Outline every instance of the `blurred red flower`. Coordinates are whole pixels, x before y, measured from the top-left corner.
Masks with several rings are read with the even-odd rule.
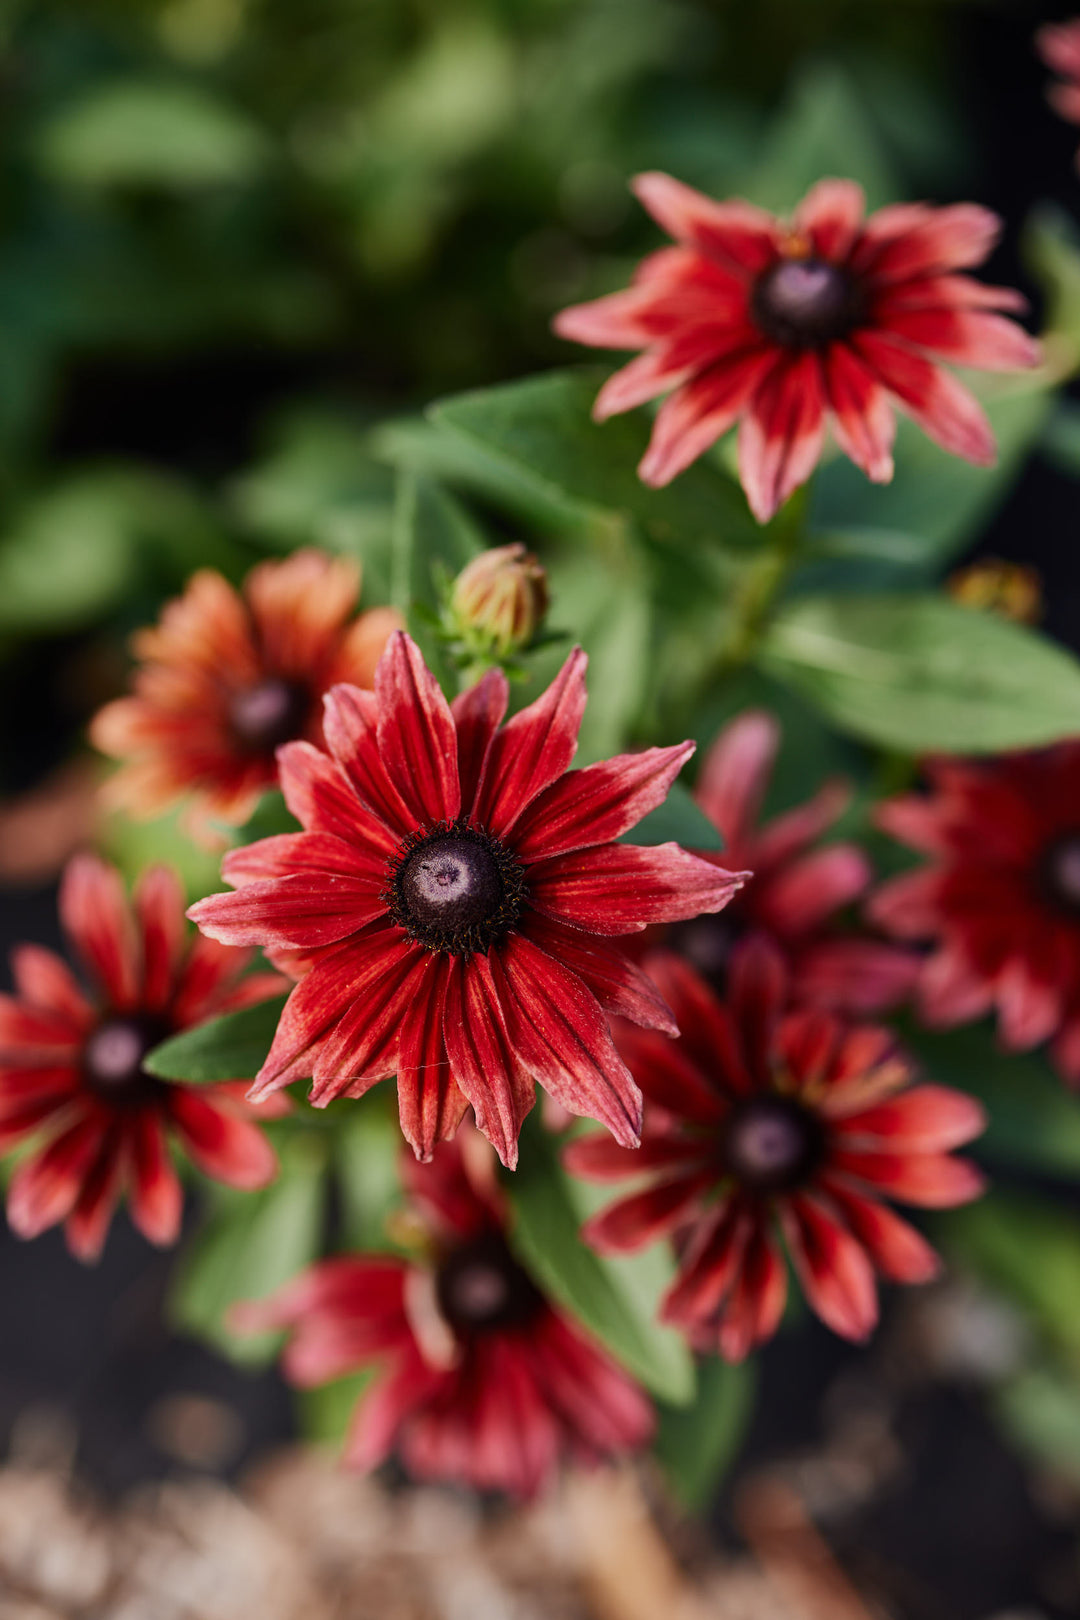
[[[565,1159],[571,1171],[595,1181],[644,1176],[646,1186],[591,1218],[582,1235],[601,1252],[618,1254],[674,1234],[681,1259],[678,1274],[662,1305],[663,1319],[683,1330],[695,1346],[737,1361],[775,1332],[786,1301],[787,1276],[780,1235],[811,1307],[835,1332],[857,1341],[866,1338],[878,1319],[874,1268],[892,1281],[919,1283],[936,1274],[937,1258],[920,1234],[882,1203],[882,1195],[930,1208],[958,1204],[979,1194],[983,1180],[972,1164],[949,1156],[948,1150],[976,1136],[984,1125],[983,1109],[970,1097],[932,1084],[906,1088],[911,1072],[887,1028],[847,1024],[818,1010],[788,1011],[787,976],[776,948],[760,937],[738,947],[731,969],[729,999],[722,1003],[686,964],[668,952],[648,965],[674,1010],[683,1034],[677,1041],[619,1026],[619,1046],[646,1096],[643,1144],[636,1154],[594,1135],[569,1144]]]
[[[1026,1050],[1054,1037],[1053,1056],[1064,1078],[1080,1086],[1080,742],[1067,742],[1049,750],[982,761],[940,760],[925,765],[931,791],[901,797],[879,807],[879,824],[896,838],[931,857],[930,863],[888,881],[871,897],[870,916],[897,938],[934,942],[923,963],[917,988],[917,1008],[928,1026],[947,1027],[975,1020],[996,1008],[1001,1039],[1009,1050]]]
[[[1061,117],[1072,123],[1080,123],[1080,17],[1058,24],[1047,24],[1038,30],[1035,37],[1037,48],[1045,64],[1060,76],[1061,81],[1048,86],[1047,99]],[[1080,168],[1080,150],[1076,156],[1076,163]]]
[[[344,1256],[317,1263],[269,1299],[237,1307],[232,1315],[236,1328],[253,1331],[285,1329],[291,1334],[283,1357],[286,1376],[299,1386],[317,1386],[372,1364],[383,1368],[356,1406],[344,1458],[354,1469],[369,1470],[397,1451],[410,1472],[419,1478],[456,1481],[526,1497],[536,1494],[564,1457],[587,1462],[633,1450],[649,1440],[654,1422],[650,1403],[636,1384],[569,1318],[549,1302],[507,1245],[504,1208],[494,1176],[494,1156],[474,1132],[463,1130],[453,1144],[442,1144],[427,1165],[405,1156],[404,1181],[423,1232],[426,1252],[414,1262],[373,1253]]]
[[[516,1164],[518,1134],[538,1081],[570,1112],[597,1118],[627,1146],[639,1139],[641,1098],[612,1042],[605,1014],[617,1013],[646,1025],[673,1030],[671,1017],[650,980],[610,941],[654,923],[723,908],[746,875],[723,871],[671,843],[645,848],[614,842],[663,799],[694,744],[648,750],[568,772],[585,704],[585,654],[576,649],[545,693],[501,727],[508,700],[507,678],[497,669],[449,705],[412,639],[397,631],[376,671],[374,694],[338,685],[326,700],[327,755],[306,743],[289,744],[279,754],[284,797],[306,831],[264,840],[226,855],[222,873],[239,891],[203,899],[189,913],[204,931],[229,944],[260,944],[302,970],[251,1096],[261,1097],[305,1076],[313,1076],[312,1102],[361,1096],[375,1083],[396,1073],[402,1129],[420,1158],[453,1133],[469,1105],[506,1165]]]
[[[823,180],[810,191],[788,223],[742,201],[718,203],[662,173],[647,173],[633,183],[638,198],[679,245],[652,253],[639,267],[633,288],[563,311],[554,322],[560,336],[598,347],[645,350],[603,386],[593,411],[599,421],[667,392],[639,473],[648,485],[666,485],[738,421],[740,476],[754,515],[764,523],[811,473],[821,456],[827,419],[841,449],[875,482],[887,482],[893,473],[894,403],[902,406],[941,447],[979,465],[992,464],[996,446],[983,410],[969,391],[933,360],[992,370],[1031,366],[1038,361],[1038,345],[1001,312],[1025,309],[1022,295],[957,273],[985,260],[1000,230],[996,216],[975,204],[936,208],[921,204],[893,205],[864,218],[864,193],[853,181]]]
[[[238,825],[249,819],[262,792],[276,784],[275,748],[294,738],[321,741],[322,696],[336,682],[349,681],[368,688],[389,633],[403,622],[395,610],[377,607],[351,620],[360,586],[360,566],[351,560],[305,549],[284,560],[262,562],[250,571],[239,593],[212,569],[196,572],[182,596],[166,605],[158,626],[138,632],[132,645],[141,663],[134,680],[134,694],[106,704],[91,724],[91,739],[100,750],[125,762],[105,788],[114,803],[140,816],[156,816],[182,795],[196,795],[195,826],[210,817]]]
[[[127,1188],[133,1220],[149,1241],[164,1245],[176,1240],[181,1220],[182,1191],[165,1144],[172,1134],[206,1175],[245,1190],[264,1186],[276,1175],[276,1156],[242,1098],[243,1082],[193,1087],[157,1079],[141,1067],[146,1052],[170,1034],[281,992],[283,981],[275,974],[260,973],[241,978],[251,956],[187,934],[183,918],[184,897],[174,873],[161,866],[145,871],[129,906],[118,872],[93,856],[80,855],[68,863],[59,897],[64,929],[94,988],[87,997],[64,962],[49,950],[27,943],[11,956],[17,996],[0,995],[0,1149],[28,1140],[35,1144],[13,1173],[7,1199],[8,1222],[27,1239],[64,1220],[68,1247],[83,1261],[98,1257],[121,1191]]]
[[[703,916],[669,928],[664,942],[685,957],[721,992],[735,942],[754,932],[766,935],[781,951],[790,974],[792,1000],[854,1015],[876,1013],[897,1005],[909,995],[920,965],[915,953],[867,936],[838,931],[836,914],[866,893],[874,875],[866,854],[853,842],[817,843],[847,808],[851,790],[840,780],[829,781],[812,799],[763,823],[759,819],[781,735],[777,720],[762,710],[742,712],[721,731],[706,754],[694,797],[724,838],[724,851],[704,857],[726,867],[749,869],[755,875],[721,916]]]

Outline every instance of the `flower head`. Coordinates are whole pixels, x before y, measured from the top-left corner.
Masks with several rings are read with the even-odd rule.
[[[284,1355],[284,1373],[299,1386],[316,1386],[374,1363],[382,1368],[355,1411],[346,1445],[346,1464],[367,1471],[396,1451],[414,1476],[531,1496],[552,1476],[560,1460],[592,1461],[641,1447],[653,1431],[653,1414],[647,1398],[610,1357],[549,1301],[510,1250],[491,1152],[472,1132],[463,1131],[453,1144],[440,1145],[430,1163],[403,1166],[407,1189],[425,1234],[425,1252],[414,1261],[373,1254],[345,1256],[318,1263],[267,1300],[242,1306],[234,1314],[237,1326],[256,1331],[285,1328],[290,1336]]]
[[[717,203],[662,173],[649,173],[634,182],[640,201],[678,243],[645,259],[631,289],[561,312],[554,325],[561,336],[591,345],[645,351],[604,385],[593,412],[601,420],[666,393],[640,473],[651,486],[666,485],[738,421],[741,480],[755,516],[764,523],[811,473],[821,454],[827,419],[842,450],[876,483],[892,478],[893,405],[899,403],[942,448],[983,466],[994,462],[994,438],[978,401],[935,360],[992,370],[1032,366],[1038,348],[1022,329],[1000,313],[1026,307],[1018,292],[982,285],[961,272],[984,261],[998,234],[998,219],[980,206],[895,205],[864,218],[864,194],[854,182],[828,179],[813,187],[788,223],[742,201]]]
[[[1051,105],[1062,118],[1072,123],[1080,123],[1080,17],[1058,24],[1048,24],[1039,29],[1035,37],[1038,51],[1047,66],[1060,76],[1060,81],[1048,87],[1047,97]],[[1080,150],[1075,161],[1080,167]]]
[[[897,938],[932,942],[933,948],[923,962],[917,989],[917,1007],[925,1023],[942,1028],[974,1020],[996,1009],[1001,1040],[1011,1050],[1024,1050],[1053,1038],[1053,1056],[1065,1078],[1080,1085],[1080,741],[1042,751],[982,761],[940,760],[925,766],[931,791],[898,798],[879,807],[879,824],[895,837],[930,857],[930,863],[888,881],[871,897],[870,915]]]
[[[985,1116],[973,1098],[932,1084],[908,1088],[910,1072],[888,1029],[846,1023],[819,1011],[789,1009],[786,972],[775,948],[759,937],[738,947],[726,1003],[719,1000],[684,962],[669,954],[648,964],[684,1031],[678,1041],[621,1027],[618,1042],[647,1099],[643,1144],[636,1154],[594,1135],[571,1144],[565,1157],[573,1172],[598,1180],[646,1177],[645,1188],[605,1209],[586,1225],[585,1239],[604,1252],[630,1251],[673,1233],[681,1264],[662,1308],[664,1319],[683,1330],[695,1345],[737,1361],[775,1332],[785,1304],[787,1279],[780,1238],[812,1308],[835,1332],[858,1341],[870,1334],[878,1315],[874,1269],[892,1281],[915,1283],[935,1275],[938,1260],[923,1238],[882,1201],[884,1196],[927,1207],[951,1206],[977,1196],[982,1184],[977,1169],[947,1152],[981,1132]]]
[[[758,933],[772,940],[786,960],[794,1001],[863,1016],[893,1007],[909,995],[919,964],[911,951],[837,927],[837,914],[864,895],[873,874],[867,855],[853,842],[818,842],[843,813],[851,794],[843,781],[831,780],[812,799],[762,824],[760,811],[780,741],[780,725],[767,711],[753,710],[740,714],[720,732],[705,757],[695,795],[700,807],[724,837],[723,855],[705,857],[732,867],[751,869],[755,876],[721,916],[702,916],[667,929],[665,942],[689,960],[717,989],[723,990],[733,948],[745,936]]]
[[[454,581],[448,604],[451,623],[469,647],[503,658],[527,647],[537,633],[549,607],[546,572],[520,542],[483,551],[466,566]]]
[[[605,1015],[615,1013],[653,1027],[672,1028],[670,1015],[649,979],[617,948],[617,936],[724,906],[747,874],[725,872],[670,843],[646,849],[614,842],[662,800],[694,745],[654,749],[569,772],[585,702],[585,654],[574,651],[548,690],[504,725],[508,684],[498,669],[449,705],[413,641],[394,633],[376,673],[374,694],[340,685],[326,699],[326,754],[306,743],[288,744],[279,754],[283,792],[305,832],[265,840],[226,856],[222,873],[238,892],[208,897],[189,913],[213,938],[303,954],[304,977],[293,991],[252,1095],[261,1096],[310,1075],[313,1103],[360,1094],[396,1072],[402,1129],[421,1158],[453,1133],[468,1106],[506,1164],[516,1163],[518,1133],[539,1081],[567,1110],[599,1119],[625,1144],[637,1142],[641,1096],[613,1046]]]
[[[294,738],[321,739],[321,699],[333,683],[346,680],[368,688],[388,634],[402,622],[392,609],[375,609],[352,619],[360,582],[360,567],[349,559],[304,549],[283,561],[264,561],[251,570],[240,593],[214,570],[196,572],[183,596],[167,605],[157,626],[137,633],[133,646],[140,661],[132,695],[107,704],[94,719],[90,733],[95,746],[126,763],[107,786],[114,802],[139,815],[155,816],[181,796],[194,793],[201,813],[237,825],[249,818],[262,792],[276,783],[275,748]]]
[[[29,1140],[36,1144],[16,1169],[9,1186],[7,1208],[10,1225],[22,1237],[32,1237],[63,1220],[71,1252],[86,1261],[97,1257],[121,1192],[127,1188],[133,1220],[148,1239],[163,1245],[176,1240],[183,1196],[166,1144],[174,1136],[201,1170],[215,1179],[246,1189],[264,1186],[276,1175],[276,1157],[233,1083],[193,1087],[157,1079],[142,1067],[146,1052],[172,1033],[280,992],[279,976],[263,973],[241,978],[251,956],[186,934],[182,892],[174,873],[160,866],[145,871],[129,907],[117,872],[94,856],[80,855],[68,864],[60,891],[60,910],[63,927],[93,987],[86,995],[60,957],[36,945],[21,945],[11,957],[17,996],[0,996],[0,1148]]]

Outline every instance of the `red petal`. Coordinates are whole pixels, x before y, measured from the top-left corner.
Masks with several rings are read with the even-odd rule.
[[[319,1108],[340,1095],[357,1098],[398,1069],[401,1045],[413,1020],[435,1014],[426,994],[433,989],[429,974],[432,954],[408,943],[398,934],[397,948],[387,947],[378,958],[364,963],[353,993],[354,1003],[319,1043],[314,1054],[311,1101]],[[438,1062],[446,1064],[441,1053]]]
[[[502,1163],[510,1169],[517,1168],[519,1130],[535,1099],[535,1082],[515,1052],[508,1036],[487,958],[477,956],[467,961],[456,960],[449,978],[445,1020],[446,1047],[456,1083],[472,1105],[478,1126],[495,1148]]]
[[[1016,939],[1016,952],[998,978],[995,991],[1001,1041],[1010,1050],[1027,1050],[1041,1043],[1055,1033],[1062,1019],[1064,996],[1059,980],[1062,951],[1052,933],[1045,937],[1041,917],[1029,930],[1028,937]]]
[[[680,1169],[699,1164],[709,1155],[709,1145],[700,1139],[663,1135],[645,1135],[639,1148],[624,1147],[599,1131],[573,1140],[563,1149],[562,1162],[570,1173],[595,1182],[621,1181],[659,1169]]]
[[[719,1307],[739,1268],[745,1248],[759,1220],[759,1215],[738,1199],[727,1195],[698,1224],[686,1249],[675,1281],[663,1299],[660,1310],[660,1320],[684,1328],[707,1320]]]
[[[975,971],[961,954],[947,948],[936,951],[925,961],[918,985],[918,1006],[921,1019],[931,1027],[947,1028],[973,1021],[985,1015],[993,1005],[993,988]]]
[[[906,1092],[858,1113],[845,1116],[842,1129],[846,1139],[849,1135],[878,1137],[886,1141],[891,1151],[943,1152],[971,1141],[985,1130],[987,1119],[985,1109],[975,1098],[946,1087],[928,1084],[914,1087]]]
[[[912,952],[867,938],[818,940],[799,952],[793,971],[793,993],[796,998],[854,1017],[877,1014],[895,1009],[911,995],[921,967],[920,957]]]
[[[506,676],[500,669],[490,669],[476,684],[454,699],[451,709],[456,729],[459,774],[462,806],[467,811],[473,807],[484,777],[491,743],[505,715],[509,698],[509,688]]]
[[[709,1091],[715,1096],[715,1083],[722,1081],[727,1090],[736,1095],[744,1094],[752,1088],[740,1037],[729,1007],[720,1000],[689,964],[669,950],[650,954],[646,959],[646,967],[675,1011],[681,1037],[678,1048],[708,1080]]]
[[[641,930],[650,923],[673,921],[722,910],[751,874],[729,872],[683,850],[675,842],[655,846],[609,845],[540,861],[528,869],[529,896],[537,909],[587,931],[604,935],[621,935]]]
[[[879,209],[868,221],[852,257],[852,266],[858,273],[870,273],[874,283],[893,282],[938,272],[969,268],[983,262],[997,241],[1002,221],[987,209],[969,203],[934,209],[922,204],[903,204]]]
[[[768,522],[796,488],[807,480],[820,460],[825,428],[825,398],[821,362],[816,353],[810,352],[778,365],[762,383],[742,421],[739,437],[739,474],[752,511],[760,523]]]
[[[568,769],[575,751],[586,699],[585,682],[586,654],[578,647],[569,656],[553,682],[539,698],[516,715],[492,738],[487,770],[474,804],[473,819],[501,837],[506,837],[530,802]]]
[[[351,1469],[366,1472],[378,1466],[390,1455],[402,1427],[413,1414],[441,1390],[452,1385],[452,1375],[427,1368],[418,1355],[414,1354],[379,1378],[363,1395],[354,1413],[345,1447],[344,1462]]]
[[[383,821],[362,806],[340,765],[309,743],[300,741],[284,745],[277,754],[281,787],[289,810],[309,832],[328,834],[389,856],[396,850],[399,840]]]
[[[703,1195],[717,1184],[717,1171],[711,1166],[674,1179],[662,1181],[615,1203],[591,1218],[582,1229],[582,1239],[603,1254],[632,1253],[670,1234],[695,1212]]]
[[[135,889],[134,906],[142,937],[144,966],[142,1003],[148,1010],[159,1011],[168,1005],[183,958],[186,933],[184,925],[184,892],[175,871],[163,866],[154,866],[143,873]]]
[[[869,899],[867,913],[870,919],[888,932],[905,939],[916,940],[931,938],[938,932],[942,918],[940,902],[943,875],[939,869],[928,867],[902,874],[881,885]]]
[[[493,978],[508,1034],[523,1064],[569,1112],[598,1119],[625,1145],[638,1145],[641,1123],[641,1094],[616,1051],[599,1006],[582,981],[520,935],[511,935],[497,954],[490,957]]]
[[[526,916],[523,932],[548,954],[561,961],[586,984],[596,997],[605,1013],[625,1018],[642,1027],[659,1030],[674,1037],[679,1031],[673,1014],[651,978],[618,950],[599,937],[587,935],[535,912]]]
[[[468,1104],[455,1083],[443,1037],[447,1017],[447,983],[454,959],[433,952],[409,978],[408,1014],[401,1018],[398,1053],[398,1094],[401,1128],[419,1160],[429,1161],[438,1142],[454,1135]]]
[[[513,840],[515,853],[522,860],[535,860],[616,840],[666,799],[672,783],[696,746],[690,741],[672,747],[650,749],[638,754],[619,756],[579,770],[568,772],[534,799],[517,823]]]
[[[883,1204],[857,1193],[834,1178],[825,1177],[822,1184],[839,1208],[854,1236],[867,1251],[878,1270],[892,1281],[908,1284],[922,1284],[935,1278],[941,1272],[941,1260],[918,1231]]]
[[[87,968],[105,991],[112,1007],[123,1010],[137,1005],[139,991],[135,927],[119,873],[96,856],[84,854],[75,856],[68,864],[60,886],[59,907],[62,923]]]
[[[753,847],[754,860],[761,865],[776,866],[789,860],[824,833],[841,817],[851,800],[851,788],[846,782],[834,779],[827,782],[807,801],[773,818],[760,830]]]
[[[718,1336],[718,1349],[725,1360],[734,1363],[743,1361],[751,1350],[774,1335],[780,1323],[787,1297],[787,1269],[769,1231],[762,1222],[751,1233],[733,1288],[723,1307]]]
[[[878,1306],[873,1270],[865,1251],[855,1238],[833,1219],[815,1199],[800,1197],[783,1201],[780,1215],[788,1248],[808,1302],[821,1319],[839,1335],[859,1342],[867,1339],[878,1321]]]
[[[93,1012],[75,978],[65,962],[53,952],[33,943],[15,947],[11,956],[11,970],[18,996],[35,1007],[55,1015],[77,1035],[85,1031],[93,1017]]]
[[[347,1014],[364,1015],[365,999],[375,984],[415,954],[397,928],[379,927],[348,941],[324,957],[293,990],[284,1009],[269,1055],[249,1093],[252,1102],[310,1072],[315,1060],[315,1051]]]
[[[659,345],[638,356],[611,376],[600,390],[593,408],[593,419],[602,422],[612,416],[628,411],[689,380],[702,362],[687,357],[685,342],[673,352],[670,344]]]
[[[832,415],[832,429],[840,447],[873,482],[886,483],[892,479],[894,471],[892,449],[895,436],[895,416],[887,395],[872,373],[846,343],[832,343],[826,351],[824,358],[824,381],[827,406]]]
[[[106,1139],[100,1150],[96,1161],[84,1179],[77,1203],[65,1222],[65,1237],[70,1252],[83,1263],[93,1263],[100,1257],[122,1185],[124,1169],[124,1156],[117,1143]]]
[[[745,331],[743,345],[738,351],[714,363],[679,388],[662,405],[655,420],[648,449],[638,468],[640,478],[652,487],[662,487],[673,480],[731,428],[753,394],[777,362],[774,349],[763,347],[760,335],[748,326]]]
[[[1023,369],[1037,365],[1041,357],[1039,345],[1017,323],[998,314],[979,310],[944,308],[889,308],[886,304],[878,317],[883,327],[896,337],[919,348],[929,350],[937,357],[963,366],[991,370]]]
[[[129,1143],[132,1171],[130,1203],[132,1217],[137,1227],[150,1242],[159,1246],[169,1246],[179,1235],[182,1213],[182,1190],[166,1148],[162,1121],[156,1112],[143,1108],[131,1121]]]
[[[836,1146],[830,1161],[837,1168],[904,1202],[927,1208],[946,1208],[970,1201],[982,1195],[986,1184],[984,1174],[968,1161],[933,1153],[852,1151]]]
[[[375,689],[379,704],[377,730],[379,753],[416,826],[455,820],[461,808],[461,793],[458,774],[456,729],[449,705],[416,644],[404,631],[393,631],[376,671]]]
[[[742,1089],[741,1072],[731,1061],[739,1063],[738,1044],[732,1031],[728,1046],[703,1069],[695,1061],[682,1041],[673,1041],[660,1034],[636,1031],[629,1026],[617,1026],[617,1046],[647,1099],[665,1114],[703,1126],[716,1126],[727,1116],[731,1100],[721,1088],[722,1084],[737,1094]]]
[[[342,874],[366,882],[373,890],[385,888],[387,880],[387,853],[381,849],[346,841],[334,835],[320,832],[304,832],[270,837],[227,853],[222,861],[222,877],[236,889],[250,883],[302,875],[313,876],[326,875],[330,880]]]
[[[95,1162],[110,1128],[110,1121],[99,1111],[83,1117],[54,1139],[39,1153],[21,1163],[15,1171],[8,1189],[7,1213],[10,1226],[19,1237],[31,1239],[68,1216],[77,1203],[87,1176]]]
[[[214,1179],[245,1190],[257,1190],[275,1180],[278,1168],[277,1156],[263,1132],[251,1120],[240,1117],[227,1108],[215,1105],[213,1090],[199,1094],[191,1088],[178,1085],[169,1088],[168,1103],[170,1116],[188,1154],[202,1172]]]
[[[334,686],[324,699],[324,733],[329,748],[344,777],[364,806],[392,832],[394,845],[417,830],[417,818],[405,803],[380,754],[377,738],[379,703],[375,693],[345,683]],[[328,821],[331,813],[325,783],[317,787],[320,811]],[[333,818],[337,824],[346,813],[338,795],[332,805]],[[326,830],[343,831],[339,824]]]
[[[854,844],[834,844],[792,861],[774,875],[755,897],[757,918],[766,927],[786,938],[807,934],[820,927],[832,914],[859,897],[871,882],[872,872],[868,857]]]
[[[213,895],[193,905],[188,914],[204,932],[228,945],[308,949],[335,944],[387,914],[379,884],[368,872],[358,877],[342,871],[332,876],[318,872],[262,881],[249,881],[236,892]],[[313,835],[301,834],[303,840]]]
[[[634,177],[632,188],[645,208],[672,237],[740,271],[759,273],[776,258],[780,245],[780,230],[775,218],[763,210],[738,200],[719,203],[661,172],[647,172]]]
[[[823,179],[813,186],[794,213],[791,226],[798,235],[810,238],[816,256],[833,262],[845,260],[859,234],[865,212],[865,194],[855,181],[836,179]]]
[[[762,710],[750,710],[736,717],[719,734],[705,756],[696,793],[698,803],[729,844],[739,845],[748,838],[755,824],[768,786],[780,741],[780,727],[774,717]]]
[[[895,394],[927,435],[944,449],[980,466],[992,466],[996,460],[996,443],[984,410],[972,394],[949,373],[880,332],[865,330],[854,335],[852,344],[888,389]]]
[[[729,998],[744,1045],[751,1074],[759,1084],[768,1084],[771,1072],[770,1062],[779,1021],[787,999],[788,985],[786,969],[778,949],[762,935],[755,935],[740,943],[734,952],[729,972]]]

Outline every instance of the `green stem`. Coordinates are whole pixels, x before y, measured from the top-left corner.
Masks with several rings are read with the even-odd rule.
[[[719,653],[714,670],[716,677],[722,678],[740,669],[752,660],[767,624],[777,597],[796,563],[805,533],[809,503],[809,491],[805,488],[796,492],[780,511],[770,527],[769,544],[764,548],[760,557],[750,568],[736,600],[729,632]]]

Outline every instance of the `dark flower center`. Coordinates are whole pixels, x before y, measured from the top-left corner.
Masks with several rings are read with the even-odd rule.
[[[737,901],[718,915],[707,915],[672,925],[666,942],[717,989],[722,992],[726,990],[727,972],[734,949],[746,931],[746,924],[737,913]]]
[[[1055,841],[1046,852],[1042,864],[1043,885],[1053,902],[1074,916],[1080,915],[1080,832],[1069,834]]]
[[[486,1233],[451,1253],[440,1266],[436,1280],[437,1301],[444,1318],[460,1336],[524,1325],[534,1317],[543,1306],[543,1297],[528,1275],[511,1255],[503,1238],[498,1232]]]
[[[301,685],[274,676],[233,695],[229,707],[229,721],[234,734],[243,748],[253,753],[272,753],[278,746],[301,735],[304,730],[309,706],[309,695]]]
[[[462,821],[437,827],[410,840],[391,865],[391,882],[385,897],[394,920],[416,941],[432,949],[459,955],[488,951],[516,921],[525,898],[524,872],[501,841]]]
[[[812,258],[783,258],[762,274],[754,286],[751,298],[751,312],[754,320],[767,337],[781,345],[800,349],[820,347],[846,336],[865,317],[865,301],[859,283],[846,269],[823,260]]]
[[[84,1075],[91,1088],[109,1102],[124,1105],[148,1101],[159,1091],[163,1083],[144,1069],[143,1061],[147,1053],[169,1033],[162,1021],[133,1017],[106,1018],[90,1035],[83,1050],[82,1061]]]
[[[726,1169],[749,1190],[765,1193],[790,1190],[808,1180],[821,1161],[825,1145],[824,1129],[816,1115],[795,1099],[776,1095],[762,1095],[737,1103],[725,1123],[720,1152]]]

